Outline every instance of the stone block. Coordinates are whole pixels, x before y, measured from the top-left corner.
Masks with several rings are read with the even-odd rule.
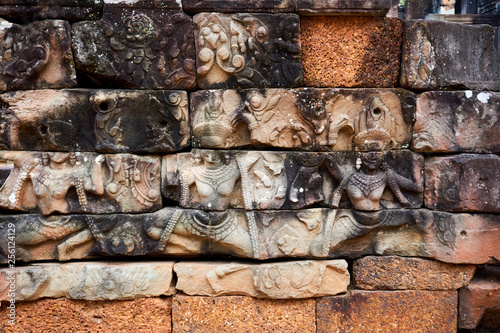
[[[192,19],[181,11],[179,1],[171,0],[147,1],[121,1],[105,0],[102,18],[98,21],[90,21],[74,23],[72,27],[72,43],[75,54],[76,70],[94,86],[103,86],[107,88],[172,89],[190,89],[196,87],[195,66],[195,53],[193,35]]]
[[[291,261],[275,263],[252,264],[233,262],[229,263],[219,262],[182,262],[176,263],[174,268],[177,278],[176,288],[188,295],[197,296],[213,296],[242,295],[260,298],[281,299],[295,299],[334,295],[346,292],[350,281],[350,276],[347,270],[347,262],[343,260],[317,260],[313,261]]]
[[[423,182],[422,177],[423,158],[409,151],[334,152],[330,153],[303,153],[239,151],[201,150],[196,149],[191,152],[164,156],[162,163],[162,189],[164,196],[179,203],[183,207],[211,210],[224,210],[228,208],[243,208],[247,210],[290,209],[298,209],[306,207],[350,207],[364,211],[378,211],[383,208],[421,207]],[[367,144],[372,148],[381,143],[378,139],[371,141],[370,134],[363,138],[363,145]]]
[[[177,295],[173,297],[172,312],[172,331],[177,332],[233,332],[237,331],[244,332],[256,332],[260,331],[273,332],[316,332],[315,299],[291,300],[267,300],[241,296],[209,297],[183,296]]]
[[[355,260],[353,268],[354,281],[356,288],[368,290],[455,290],[467,285],[472,278],[476,270],[476,265],[458,265],[445,263],[437,261],[419,258],[408,258],[393,256],[375,257],[377,256],[370,256]]]
[[[440,1],[434,0],[407,0],[405,3],[405,11],[404,16],[405,20],[416,19],[424,19],[428,14],[435,13],[439,12]]]
[[[193,131],[193,146],[203,148],[226,148],[248,146],[256,147],[263,146],[307,150],[332,150],[336,151],[355,150],[363,150],[364,136],[377,136],[374,132],[386,137],[386,149],[401,149],[410,145],[415,108],[415,94],[401,89],[384,90],[380,89],[329,89],[299,88],[291,89],[206,90],[191,93],[191,120]]]
[[[23,20],[31,20],[58,19],[71,21],[90,20],[95,20],[99,18],[102,13],[103,0],[46,0],[42,2],[38,0],[3,0],[0,6],[0,17],[8,19]]]
[[[60,20],[50,20],[31,23],[24,25],[14,24],[0,18],[0,91],[11,90],[40,89],[73,87],[77,85],[70,39],[70,26],[68,22]]]
[[[250,14],[246,13],[234,14],[210,13],[200,13],[193,17],[197,58],[197,70],[198,86],[203,89],[224,88],[279,87],[293,87],[302,85],[303,75],[301,57],[300,34],[300,17],[295,14]]]
[[[39,212],[43,215],[47,215],[57,212],[64,214],[73,213],[86,213],[102,214],[107,213],[153,211],[161,207],[160,180],[160,157],[138,156],[129,154],[101,155],[90,153],[44,153],[26,152],[18,155],[14,161],[14,166],[8,178],[0,189],[0,208],[32,212]]]
[[[494,49],[494,27],[487,25],[474,25],[426,20],[410,20],[405,22],[401,66],[400,85],[405,88],[422,90],[441,89],[457,89],[500,90],[500,53]]]
[[[500,327],[500,267],[492,266],[488,266],[480,269],[469,285],[459,290],[459,304],[458,327],[462,329],[476,329],[480,332],[493,332]]]
[[[77,332],[82,330],[95,332],[99,331],[104,332],[120,331],[141,332],[153,331],[160,333],[171,333],[171,318],[172,302],[170,298],[152,298],[116,301],[89,301],[45,298],[36,301],[16,303],[16,319],[14,325],[9,325],[7,314],[8,309],[2,304],[0,315],[2,319],[0,323],[0,330],[7,333],[14,332]]]
[[[447,157],[435,157],[427,158],[425,162],[425,188],[424,195],[426,208],[451,211],[500,212],[500,185],[500,157],[492,154],[474,155],[476,154],[461,154]]]
[[[469,91],[436,91],[432,92],[425,92],[417,98],[417,109],[416,120],[413,132],[413,138],[412,149],[421,152],[474,152],[481,153],[500,152],[500,120],[498,116],[500,112],[500,93],[491,92]]]
[[[385,16],[391,7],[391,0],[314,0],[297,0],[297,11],[300,15],[309,16],[313,16],[317,15],[322,16],[330,15],[337,16],[345,15],[360,16]]]
[[[354,291],[347,295],[326,297],[318,300],[316,309],[317,315],[317,332],[402,332],[457,332],[457,291]]]
[[[301,17],[301,38],[305,85],[315,87],[371,87],[382,88],[393,87],[397,85],[399,74],[402,34],[403,28],[402,20],[390,18],[356,17]]]
[[[190,14],[194,14],[204,12],[224,12],[237,13],[258,12],[269,13],[292,12],[295,10],[295,6],[296,0],[254,0],[252,1],[244,0],[182,0],[183,7],[184,11]]]
[[[183,91],[143,91],[71,89],[73,90],[40,90],[11,92],[0,95],[0,135],[0,148],[12,150],[71,151],[130,152],[146,153],[173,152],[188,147],[190,136],[187,93]]]
[[[15,300],[20,301],[35,300],[41,298],[64,298],[88,300],[114,300],[131,299],[174,294],[173,272],[174,262],[154,262],[132,263],[122,262],[118,263],[106,262],[97,262],[87,263],[82,262],[78,263],[58,264],[49,263],[18,267],[11,269],[0,269],[0,278],[8,282],[13,278],[15,282]],[[7,293],[0,293],[0,301],[6,301],[11,300]]]

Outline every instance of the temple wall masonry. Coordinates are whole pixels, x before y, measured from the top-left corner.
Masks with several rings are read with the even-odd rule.
[[[500,328],[500,52],[495,46],[494,26],[397,18],[397,1],[349,0],[61,0],[35,1],[5,0],[0,3],[0,332],[126,331],[165,332],[499,332]]]

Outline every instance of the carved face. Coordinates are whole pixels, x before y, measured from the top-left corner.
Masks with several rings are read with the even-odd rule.
[[[220,152],[212,151],[203,151],[201,155],[204,162],[208,165],[220,165],[223,159],[222,155]]]
[[[384,159],[384,153],[382,152],[367,152],[361,154],[361,159],[362,165],[368,169],[369,170],[375,170],[379,168],[380,168]]]
[[[48,154],[50,161],[57,164],[60,164],[68,160],[70,153],[54,152],[52,152]]]

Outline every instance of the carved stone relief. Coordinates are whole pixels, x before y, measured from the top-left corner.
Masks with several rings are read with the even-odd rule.
[[[303,77],[301,59],[301,50],[299,38],[300,30],[299,16],[295,14],[249,14],[245,13],[237,14],[201,13],[194,16],[195,38],[197,57],[197,75],[199,87],[203,89],[216,88],[283,87],[291,87],[301,85]]]
[[[415,99],[413,93],[400,89],[385,90],[377,89],[332,89],[298,88],[300,89],[230,90],[219,90],[199,91],[191,94],[191,117],[193,129],[193,146],[204,148],[227,148],[245,146],[266,146],[307,150],[360,150],[360,145],[353,141],[360,133],[373,139],[381,135],[388,136],[385,149],[408,147],[411,140],[412,123],[414,119]],[[356,142],[362,142],[363,138],[359,137]]]
[[[4,18],[30,20],[53,19],[60,19],[72,21],[97,19],[102,12],[103,0],[46,0],[42,3],[38,1],[3,0],[0,6],[0,17]]]
[[[72,27],[73,44],[77,69],[91,80],[93,84],[119,88],[131,88],[154,89],[162,88],[189,89],[195,87],[196,83],[195,72],[195,55],[192,22],[191,18],[178,9],[170,9],[165,7],[157,8],[161,3],[154,2],[153,6],[140,2],[105,2],[102,20],[94,22],[89,21],[75,23]]]
[[[161,207],[160,182],[160,160],[156,157],[142,157],[128,154],[102,155],[90,153],[59,153],[55,152],[43,153],[26,152],[17,156],[14,162],[14,166],[8,178],[0,189],[0,208],[25,211],[38,211],[43,215],[47,215],[57,212],[65,214],[79,212],[98,213],[135,212],[156,210]]]
[[[59,20],[50,20],[30,23],[26,25],[13,24],[0,18],[0,90],[13,90],[55,88],[63,88],[77,86],[70,40],[70,27],[68,22]]]

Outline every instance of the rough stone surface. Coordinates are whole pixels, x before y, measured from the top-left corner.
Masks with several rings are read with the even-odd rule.
[[[369,256],[355,261],[353,268],[354,281],[356,288],[368,290],[379,290],[383,289],[396,290],[455,290],[467,285],[472,278],[476,269],[476,265],[455,265],[426,259],[416,258],[407,258],[392,256],[377,257],[373,256]]]
[[[469,211],[500,212],[500,185],[500,157],[496,155],[490,154],[479,155],[473,154],[461,154],[448,157],[435,157],[427,158],[425,162],[425,206],[428,208],[449,211]]]
[[[463,288],[459,292],[459,306],[458,327],[465,329],[478,329],[479,332],[493,332],[500,327],[500,267],[492,266],[487,266],[479,271],[469,285]]]
[[[431,13],[435,13],[439,11],[440,1],[432,0],[406,0],[405,5],[405,9],[404,16],[405,20],[414,19],[425,19],[426,16]]]
[[[93,153],[45,153],[25,152],[18,155],[14,161],[14,166],[8,178],[0,189],[0,208],[32,212],[39,212],[43,215],[47,215],[57,212],[65,214],[79,212],[85,212],[97,214],[125,212],[136,212],[158,210],[161,206],[160,179],[160,158],[127,154],[101,155]]]
[[[211,297],[181,296],[177,295],[173,297],[172,314],[172,332],[232,332],[236,330],[240,332],[316,332],[315,299],[295,300],[267,300],[241,296]]]
[[[174,268],[177,278],[176,288],[189,295],[200,296],[243,295],[261,298],[284,299],[306,298],[333,295],[346,292],[350,281],[350,277],[347,268],[347,262],[343,260],[323,260],[321,261],[293,261],[265,264],[228,263],[196,262],[184,262],[176,263]]]
[[[184,11],[188,13],[193,14],[204,12],[233,12],[237,13],[242,12],[265,12],[269,13],[288,12],[294,12],[296,0],[251,0],[253,1],[244,0],[182,0]]]
[[[412,149],[421,152],[475,152],[479,153],[500,152],[500,93],[475,91],[445,91],[441,92],[425,92],[417,98],[417,109],[416,120],[413,132],[413,138]]]
[[[325,297],[317,301],[317,332],[402,332],[456,332],[457,326],[457,291],[353,291],[352,293],[342,296]]]
[[[102,19],[98,21],[79,22],[72,25],[72,40],[77,70],[95,86],[104,86],[108,88],[171,89],[190,89],[196,87],[195,68],[195,55],[192,26],[192,19],[181,11],[178,1],[147,1],[105,2]]]
[[[187,93],[183,91],[140,91],[71,89],[73,90],[40,90],[12,92],[0,94],[0,148],[5,149],[52,151],[85,151],[153,153],[178,151],[188,147],[190,137]]]
[[[301,15],[309,16],[310,15],[332,15],[336,16],[343,15],[366,16],[385,16],[391,7],[391,0],[312,0],[297,0],[297,12]]]
[[[450,88],[487,90],[500,90],[500,52],[494,50],[494,27],[487,25],[469,25],[456,23],[425,20],[410,20],[405,22],[405,37],[402,50],[402,60],[400,83],[402,87],[413,89],[439,89]]]
[[[362,17],[301,17],[301,38],[305,85],[315,87],[394,87],[397,83],[399,75],[402,33],[402,21],[398,19]]]
[[[45,19],[59,19],[72,21],[87,20],[94,20],[99,18],[102,12],[103,0],[46,0],[42,2],[35,0],[2,0],[0,7],[0,17],[8,19],[36,20]]]
[[[0,269],[0,278],[8,284],[10,280],[15,279],[15,300],[20,301],[34,300],[45,297],[54,298],[64,298],[88,300],[114,300],[131,299],[164,295],[171,295],[175,293],[175,288],[173,282],[173,272],[174,262],[113,263],[109,262],[91,262],[93,263],[43,264],[38,264],[10,269]],[[2,293],[0,287],[0,301],[10,301],[7,290]]]
[[[70,27],[68,22],[59,20],[51,20],[31,23],[26,25],[13,24],[0,18],[0,91],[11,90],[58,88],[63,88],[76,86],[76,78],[70,39]]]
[[[367,134],[375,135],[375,130],[387,137],[387,149],[400,149],[409,145],[411,138],[415,101],[413,93],[400,89],[387,90],[377,89],[327,89],[299,88],[297,89],[271,89],[261,90],[251,89],[242,91],[232,90],[211,90],[199,91],[191,94],[191,120],[193,131],[193,146],[204,148],[225,148],[245,146],[266,146],[307,150],[362,150],[359,144]]]
[[[172,300],[168,298],[153,298],[118,301],[87,301],[60,299],[41,299],[36,301],[16,303],[16,324],[12,326],[3,318],[7,318],[6,302],[3,302],[0,311],[0,331],[5,332],[69,332],[90,331],[95,332],[99,331],[104,332],[144,332],[148,331],[161,332],[171,332],[171,320]]]
[[[300,33],[300,17],[295,14],[250,14],[244,13],[236,14],[200,13],[193,17],[197,57],[197,70],[198,86],[203,89],[220,88],[280,87],[292,87],[302,85],[303,76],[301,58]]]

